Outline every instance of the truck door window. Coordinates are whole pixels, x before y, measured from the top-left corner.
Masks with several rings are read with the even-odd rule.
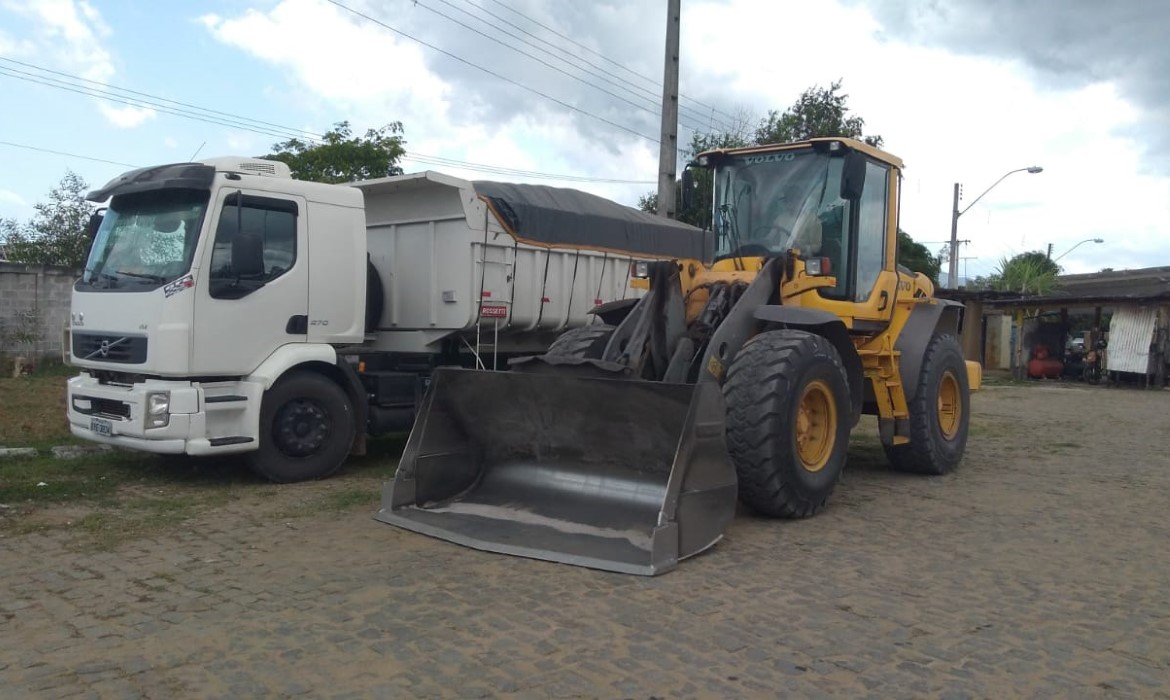
[[[298,208],[295,202],[273,198],[233,194],[225,199],[218,224],[212,253],[210,275],[210,293],[213,298],[232,299],[243,297],[284,274],[296,263],[296,239]]]
[[[865,182],[859,205],[857,256],[857,281],[854,300],[860,302],[868,299],[884,266],[885,259],[888,170],[886,166],[871,161],[867,163]]]

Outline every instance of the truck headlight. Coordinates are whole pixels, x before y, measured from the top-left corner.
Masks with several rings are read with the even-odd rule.
[[[147,413],[145,417],[145,424],[147,428],[165,427],[169,421],[169,392],[153,392],[146,395]]]

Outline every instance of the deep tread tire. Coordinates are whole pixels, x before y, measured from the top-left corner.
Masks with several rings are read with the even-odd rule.
[[[586,359],[600,359],[609,340],[616,328],[606,324],[593,324],[572,329],[558,336],[550,345],[546,354]]]
[[[909,403],[911,442],[901,445],[884,447],[893,468],[899,471],[931,475],[942,475],[953,471],[961,462],[967,441],[970,411],[970,395],[965,359],[959,342],[954,335],[936,335],[927,347],[918,379],[915,398]],[[940,388],[948,371],[958,384],[961,411],[955,435],[948,440],[941,427],[938,410]]]
[[[289,483],[326,478],[338,471],[348,456],[355,434],[355,414],[349,398],[343,389],[330,379],[316,372],[294,372],[281,379],[265,394],[261,408],[259,448],[250,454],[249,464],[253,471],[274,482]],[[312,449],[305,449],[305,437],[301,437],[301,454],[280,435],[282,427],[288,428],[291,424],[318,431],[323,438],[321,443]]]
[[[747,342],[732,362],[724,388],[727,411],[726,433],[729,452],[736,468],[740,500],[762,514],[774,517],[799,518],[811,516],[823,509],[841,475],[847,458],[851,405],[846,373],[841,358],[832,343],[821,336],[799,330],[778,330],[760,333]],[[827,460],[818,471],[808,471],[800,459],[796,439],[800,402],[805,388],[819,381],[830,389],[836,408],[836,420],[830,431],[833,440]]]

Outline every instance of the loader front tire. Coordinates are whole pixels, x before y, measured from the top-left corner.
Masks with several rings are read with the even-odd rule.
[[[958,340],[952,335],[937,335],[932,339],[925,352],[914,398],[908,403],[910,426],[910,443],[884,446],[891,467],[899,471],[931,475],[944,475],[954,470],[961,461],[967,440],[970,409],[970,396],[965,360]],[[903,383],[916,379],[903,377]]]
[[[585,326],[574,328],[558,336],[550,345],[546,354],[585,359],[600,359],[616,327],[606,324],[593,324]]]
[[[730,366],[724,392],[727,409],[726,436],[730,455],[736,468],[740,500],[762,514],[773,517],[800,518],[811,516],[823,509],[841,475],[847,456],[851,403],[846,374],[842,360],[832,343],[822,336],[803,331],[786,329],[761,333],[746,342]]]
[[[278,483],[290,483],[326,478],[340,469],[348,454],[355,435],[355,412],[344,390],[329,378],[315,372],[298,371],[282,378],[265,393],[261,407],[258,449],[250,454],[249,464],[252,470],[265,478]]]

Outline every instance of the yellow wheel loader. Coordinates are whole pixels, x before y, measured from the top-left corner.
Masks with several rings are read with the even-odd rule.
[[[710,171],[713,245],[708,258],[636,263],[635,275],[646,284],[644,296],[594,308],[597,323],[563,333],[543,355],[514,360],[507,372],[442,369],[436,372],[393,481],[386,484],[377,520],[479,549],[635,574],[657,575],[718,543],[740,500],[761,514],[782,518],[806,518],[825,508],[845,465],[850,434],[862,414],[876,415],[881,441],[894,469],[927,474],[947,474],[961,462],[967,438],[970,391],[980,386],[980,365],[965,360],[959,342],[963,306],[936,298],[930,280],[897,265],[897,234],[901,160],[850,138],[825,138],[787,144],[705,152],[683,171],[684,208],[694,191],[693,167]]]

